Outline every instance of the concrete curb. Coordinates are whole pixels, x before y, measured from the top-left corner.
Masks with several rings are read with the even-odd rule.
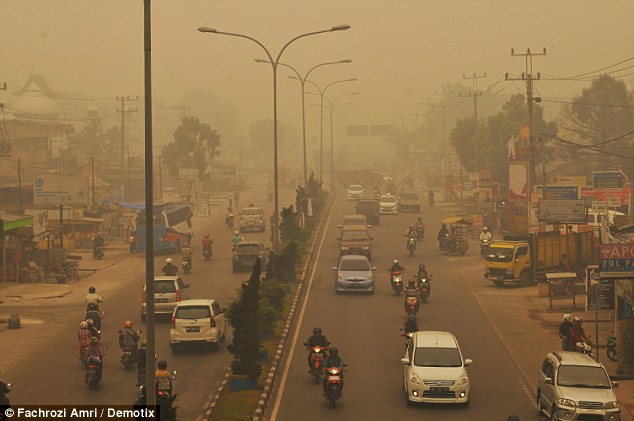
[[[313,262],[316,240],[322,232],[325,219],[323,215],[318,228],[314,233],[312,239],[313,241],[308,253],[308,258],[302,267],[298,280],[297,287],[285,325],[268,373],[265,381],[265,385],[259,397],[258,403],[253,415],[253,420],[262,420],[264,416],[273,387],[276,376],[281,363],[288,337],[290,333],[298,302],[302,292],[305,279],[309,268]],[[204,408],[206,413],[201,418],[205,420],[210,420],[212,416],[221,394],[225,387],[231,370],[229,365],[225,371],[223,379],[213,396],[210,395],[209,403]],[[336,194],[333,194],[327,205],[327,211],[330,211]]]

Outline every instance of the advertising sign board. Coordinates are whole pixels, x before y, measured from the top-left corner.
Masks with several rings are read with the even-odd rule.
[[[544,186],[538,186],[537,191],[542,193],[544,199],[579,199],[581,190],[580,186],[556,185],[548,185]]]
[[[555,224],[558,223],[565,223],[586,224],[586,212],[585,201],[581,199],[541,199],[539,202],[539,221],[542,222]]]
[[[34,183],[34,205],[58,205],[62,204],[69,205],[89,205],[89,186],[88,177],[69,176],[54,174],[45,174],[35,177]]]
[[[524,201],[528,201],[528,190],[527,186],[528,178],[528,162],[514,162],[509,164],[509,201],[513,202]]]
[[[624,174],[620,171],[607,171],[603,172],[593,172],[593,185],[595,189],[621,188],[627,180]]]
[[[600,279],[598,284],[592,286],[590,282],[587,283],[587,288],[586,311],[595,310],[595,293],[596,295],[596,303],[598,303],[598,310],[615,310],[615,279],[611,278]],[[599,291],[594,291],[596,287]]]
[[[624,243],[620,244],[600,244],[600,256],[599,265],[601,276],[602,278],[625,277],[634,277],[634,243]]]

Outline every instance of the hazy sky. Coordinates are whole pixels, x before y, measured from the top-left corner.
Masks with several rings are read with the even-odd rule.
[[[351,30],[317,35],[298,40],[285,51],[281,61],[295,67],[303,73],[316,64],[350,58],[353,63],[328,66],[316,70],[310,78],[322,86],[336,80],[358,78],[357,82],[336,85],[327,90],[330,97],[358,91],[361,95],[339,101],[357,103],[356,119],[377,123],[392,123],[403,111],[441,91],[443,82],[459,83],[464,75],[487,73],[488,77],[478,81],[482,88],[503,78],[505,71],[517,76],[524,71],[524,58],[510,57],[510,50],[539,52],[546,46],[548,55],[534,58],[534,72],[564,77],[593,71],[634,56],[634,0],[537,0],[529,1],[441,0],[393,1],[380,0],[229,0],[153,0],[153,95],[172,103],[185,91],[200,88],[211,89],[238,108],[246,121],[272,117],[272,79],[270,66],[253,62],[257,58],[267,58],[258,46],[245,39],[197,32],[199,26],[211,26],[223,31],[247,34],[263,42],[276,56],[283,44],[297,35],[345,23],[351,25]],[[0,0],[0,82],[21,86],[32,72],[43,74],[54,91],[81,92],[98,97],[143,95],[143,1],[139,0]],[[288,69],[279,69],[280,115],[286,120],[299,116],[299,89],[296,81],[288,80]],[[589,82],[543,81],[537,85],[543,98],[575,95]],[[525,91],[521,83],[501,82],[509,85],[508,93]]]

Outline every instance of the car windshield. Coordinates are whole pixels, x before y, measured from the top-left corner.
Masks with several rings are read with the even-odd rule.
[[[367,261],[363,259],[347,259],[341,261],[340,268],[341,271],[369,271],[370,269],[369,265]]]
[[[237,248],[237,252],[242,253],[248,253],[255,254],[260,252],[261,251],[261,247],[259,245],[255,244],[238,244]]]
[[[209,306],[204,306],[187,306],[177,307],[175,314],[175,318],[180,319],[199,319],[210,318],[211,314]]]
[[[154,292],[157,293],[175,293],[176,289],[175,282],[171,280],[165,280],[163,281],[155,281],[154,284]]]
[[[242,215],[260,215],[263,213],[261,209],[259,208],[247,208],[245,209],[241,209],[243,210],[239,213]]]
[[[579,366],[573,365],[563,365],[559,367],[557,379],[557,384],[560,386],[584,388],[598,388],[607,389],[611,388],[611,383],[605,371],[602,367]]]
[[[415,193],[402,193],[400,196],[401,199],[406,200],[418,200],[419,198],[417,194]]]
[[[486,255],[486,260],[496,262],[511,262],[513,255],[513,248],[490,247]]]
[[[368,235],[366,231],[344,231],[341,238],[344,241],[357,241],[368,240]]]
[[[381,197],[380,200],[383,203],[394,203],[396,202],[396,198],[392,196],[384,196],[386,197]]]
[[[363,187],[360,185],[352,185],[347,189],[350,191],[354,191],[356,192],[363,191]]]
[[[414,363],[416,366],[427,367],[462,367],[462,362],[460,354],[457,348],[426,348],[418,347],[415,352]]]

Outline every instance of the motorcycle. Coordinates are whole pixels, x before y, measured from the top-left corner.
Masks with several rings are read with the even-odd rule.
[[[5,414],[11,411],[7,411],[10,407],[10,399],[5,395],[11,391],[12,384],[10,383],[4,383],[5,387],[6,385],[5,390],[0,390],[0,420],[4,420],[9,418],[8,415],[5,419]]]
[[[612,361],[617,361],[617,357],[616,338],[615,336],[611,335],[607,336],[607,342],[606,349],[607,357]]]
[[[310,349],[310,362],[311,374],[315,379],[315,384],[319,383],[323,369],[323,365],[325,358],[325,354],[328,348],[320,346],[315,346]],[[307,342],[303,344],[307,347]]]
[[[420,287],[419,285],[421,300],[424,305],[425,304],[430,295],[430,288],[429,279],[424,277],[420,280]]]
[[[347,366],[347,364],[343,364],[343,367],[332,367],[327,367],[325,371],[326,379],[326,400],[330,402],[332,408],[335,408],[336,401],[341,397],[342,381],[342,376],[343,368]]]
[[[224,224],[230,229],[233,229],[235,216],[233,213],[230,213],[226,215]]]
[[[132,236],[129,236],[129,252],[131,253],[135,253],[137,252],[136,243],[136,239],[134,235],[130,235]]]
[[[413,237],[409,237],[407,244],[407,251],[409,252],[409,256],[412,257],[413,257],[414,252],[416,249],[416,241],[414,237],[412,236]]]
[[[185,274],[189,274],[190,273],[192,268],[191,265],[191,261],[188,259],[186,259],[182,261],[182,268]]]
[[[202,252],[203,256],[206,261],[210,260],[213,254],[212,250],[212,246],[210,245],[211,246],[204,247]]]
[[[156,404],[158,405],[160,417],[155,418],[168,421],[176,420],[176,408],[172,406],[174,401],[178,395],[172,395],[171,391],[162,390],[157,387],[156,396]],[[139,395],[132,405],[136,409],[144,408],[147,406],[146,389],[144,383],[139,386]]]
[[[418,297],[414,296],[408,296],[407,298],[406,296],[405,306],[406,314],[409,316],[413,316],[417,315],[420,306]]]
[[[134,366],[136,359],[136,354],[137,350],[135,347],[125,346],[122,349],[122,353],[120,361],[124,366],[126,370],[130,370]],[[136,330],[137,335],[141,334],[141,330]],[[120,330],[118,332],[120,336],[124,331]]]
[[[101,373],[102,369],[100,364],[91,358],[89,358],[86,365],[85,383],[89,386],[90,390],[94,390],[100,381],[101,379]]]
[[[104,318],[104,312],[100,312],[99,307],[95,304],[89,304],[85,312],[85,316],[84,320],[91,319],[94,327],[99,331],[101,330],[101,323]]]
[[[408,332],[403,329],[400,329],[402,333],[401,336],[403,336],[405,344],[405,350],[407,350],[412,340],[414,333],[415,332]]]
[[[486,239],[482,239],[480,242],[480,254],[482,258],[485,258],[490,246],[490,240]]]
[[[415,230],[415,237],[417,241],[422,241],[424,238],[424,227],[422,226],[417,226]]]
[[[44,276],[47,278],[54,274],[65,274],[69,278],[73,278],[76,276],[77,270],[76,266],[71,264],[68,262],[61,263],[59,260],[55,259],[47,265]]]
[[[575,347],[576,352],[582,353],[588,355],[592,357],[592,346],[589,344],[583,341],[580,341],[576,342]]]
[[[399,296],[403,289],[402,276],[402,272],[405,270],[401,271],[393,272],[392,273],[390,269],[387,270],[391,272],[391,277],[390,281],[393,291]]]
[[[103,259],[104,255],[105,255],[103,246],[99,246],[95,248],[93,252],[93,258],[97,260],[99,260]]]

